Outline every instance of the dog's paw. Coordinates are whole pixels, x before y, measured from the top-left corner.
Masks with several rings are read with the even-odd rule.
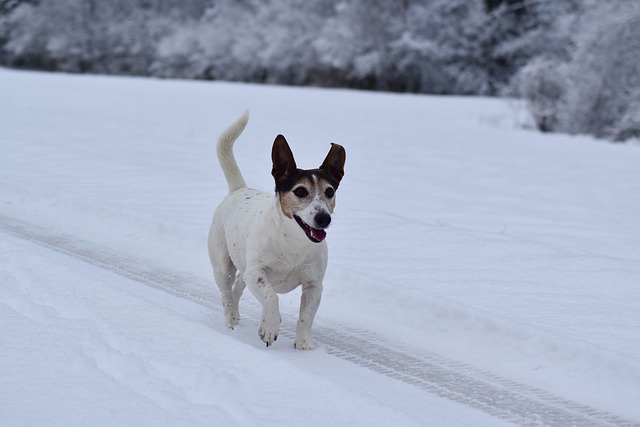
[[[229,316],[231,317],[225,319],[225,322],[228,329],[232,330],[236,329],[234,328],[239,325],[240,317],[238,316]]]
[[[311,338],[307,337],[308,338],[297,338],[294,342],[294,348],[298,350],[312,350],[316,348],[315,344]]]
[[[266,345],[268,347],[272,345],[276,341],[278,336],[279,326],[280,323],[278,318],[271,321],[263,318],[258,333],[261,339]]]
[[[225,321],[226,327],[230,329],[230,330],[234,330],[235,327],[239,325],[240,317],[239,313],[237,311],[233,311],[229,310],[231,311],[225,312]]]
[[[277,339],[278,335],[277,331],[269,331],[261,327],[259,330],[259,335],[261,339],[266,345],[268,347],[272,345]]]

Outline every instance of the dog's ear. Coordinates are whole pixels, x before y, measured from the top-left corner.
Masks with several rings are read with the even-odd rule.
[[[332,143],[331,148],[325,159],[323,163],[320,167],[320,169],[325,171],[334,179],[339,183],[342,179],[344,175],[344,166],[346,159],[346,152],[344,148],[340,145]]]
[[[272,174],[276,183],[276,187],[281,183],[292,173],[298,169],[292,152],[284,136],[279,134],[275,140],[272,149],[272,164],[273,162]]]

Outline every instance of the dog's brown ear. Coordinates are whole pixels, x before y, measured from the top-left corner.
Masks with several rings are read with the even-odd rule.
[[[292,173],[298,169],[292,152],[284,136],[279,134],[275,140],[272,149],[272,164],[273,162],[272,174],[276,183],[276,188],[280,184]]]
[[[346,152],[344,148],[340,145],[332,143],[331,148],[325,159],[323,163],[320,167],[320,169],[325,171],[334,179],[339,183],[342,179],[344,175],[344,166],[346,159]]]

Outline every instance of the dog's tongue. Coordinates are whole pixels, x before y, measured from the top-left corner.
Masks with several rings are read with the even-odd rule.
[[[316,229],[311,227],[311,234],[313,238],[320,242],[324,240],[325,239],[327,234],[325,230],[320,229]]]

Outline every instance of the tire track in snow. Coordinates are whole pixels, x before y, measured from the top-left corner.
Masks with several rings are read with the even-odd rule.
[[[394,343],[369,331],[349,328],[342,325],[328,326],[315,324],[314,329],[315,339],[329,354],[381,374],[409,384],[441,397],[475,408],[499,418],[519,425],[580,426],[633,426],[640,427],[640,423],[625,419],[614,414],[556,396],[543,390],[524,385],[426,351]],[[8,217],[0,216],[0,230],[18,237],[175,296],[189,300],[221,314],[217,292],[213,280],[205,280],[195,275],[162,269],[137,259],[127,258],[99,249],[90,243],[62,236]],[[293,340],[295,334],[292,330],[283,329],[280,334]]]

